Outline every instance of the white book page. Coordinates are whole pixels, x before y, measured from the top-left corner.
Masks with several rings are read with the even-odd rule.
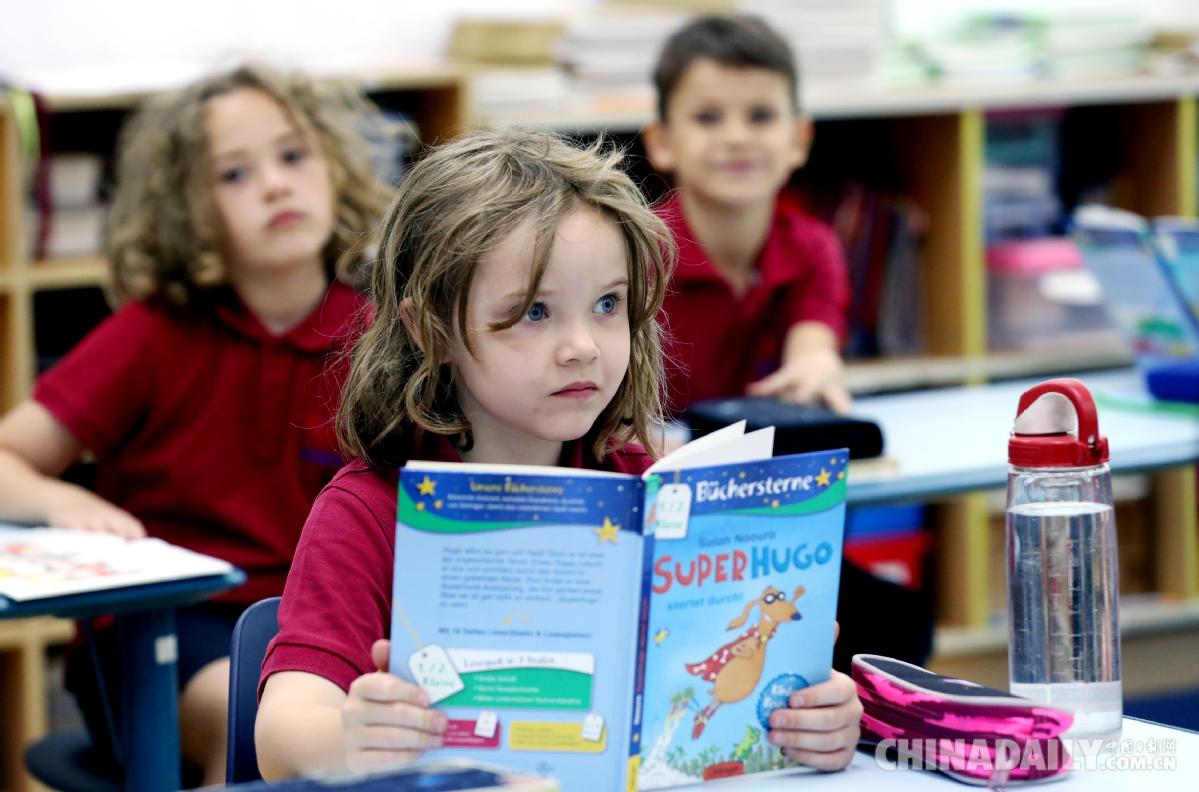
[[[426,460],[413,460],[404,465],[405,469],[417,471],[443,471],[447,472],[504,475],[535,475],[561,477],[565,475],[571,476],[629,478],[629,474],[610,471],[594,470],[582,468],[568,468],[548,466],[508,464],[471,463],[432,461]]]
[[[743,420],[691,442],[656,462],[644,475],[685,469],[744,463],[773,457],[774,427],[768,427],[743,435],[746,422]]]
[[[0,595],[16,601],[30,600],[173,580],[227,574],[234,568],[226,561],[191,551],[154,538],[129,540],[110,534],[44,527],[26,528],[0,525]]]

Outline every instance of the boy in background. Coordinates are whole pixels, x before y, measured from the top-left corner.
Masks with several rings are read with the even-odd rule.
[[[654,168],[673,176],[675,191],[657,210],[674,233],[680,258],[664,303],[669,411],[677,416],[692,401],[749,393],[797,402],[821,401],[843,413],[851,407],[838,346],[845,333],[850,290],[843,250],[833,228],[803,213],[784,188],[794,170],[804,165],[812,139],[812,122],[801,115],[798,100],[798,72],[789,43],[759,18],[749,16],[706,16],[697,18],[668,38],[654,71],[659,117],[644,130],[645,149]],[[872,652],[923,665],[931,652],[934,613],[927,592],[911,592],[844,562],[841,571],[838,604],[839,633],[833,666],[847,673],[854,653]]]
[[[704,16],[690,23],[669,38],[653,72],[658,95],[658,119],[644,130],[645,150],[657,171],[672,174],[676,191],[658,209],[679,243],[679,262],[664,307],[670,347],[668,406],[675,414],[696,400],[749,393],[803,403],[821,401],[842,412],[850,409],[838,347],[845,333],[849,286],[843,251],[833,229],[806,214],[782,190],[794,170],[804,165],[812,135],[812,123],[799,112],[797,68],[788,42],[761,20],[750,16]]]

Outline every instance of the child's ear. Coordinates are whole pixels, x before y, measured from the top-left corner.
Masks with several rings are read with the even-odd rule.
[[[669,132],[663,122],[655,120],[645,127],[642,131],[642,136],[647,156],[651,164],[657,172],[665,174],[674,171],[674,157],[669,141]]]
[[[420,335],[419,328],[414,316],[415,310],[415,304],[411,298],[405,296],[400,303],[400,317],[406,330],[422,353],[424,352],[424,345]]]
[[[813,140],[814,134],[814,127],[810,118],[806,116],[801,115],[796,117],[794,123],[795,127],[793,141],[793,168],[797,169],[803,167],[806,163]]]

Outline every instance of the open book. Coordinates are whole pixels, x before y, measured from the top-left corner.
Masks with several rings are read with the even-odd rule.
[[[43,527],[28,528],[0,525],[0,595],[15,601],[33,600],[173,580],[227,574],[234,568],[226,561],[198,553],[152,538],[129,540],[110,534]]]
[[[566,789],[653,789],[784,767],[778,751],[767,742],[768,716],[796,690],[829,678],[844,523],[846,449],[772,458],[773,428],[744,434],[744,421],[691,442],[659,461],[643,477],[573,469],[412,462],[401,471],[398,505],[390,671],[422,686],[451,722],[439,755],[460,755],[558,778]]]

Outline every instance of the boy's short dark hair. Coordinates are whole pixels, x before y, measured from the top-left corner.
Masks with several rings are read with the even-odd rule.
[[[653,72],[660,121],[666,122],[668,101],[686,71],[696,60],[709,59],[727,66],[765,69],[787,78],[794,105],[798,109],[799,71],[791,48],[787,41],[761,18],[753,15],[705,15],[697,18],[670,36],[663,48]]]

